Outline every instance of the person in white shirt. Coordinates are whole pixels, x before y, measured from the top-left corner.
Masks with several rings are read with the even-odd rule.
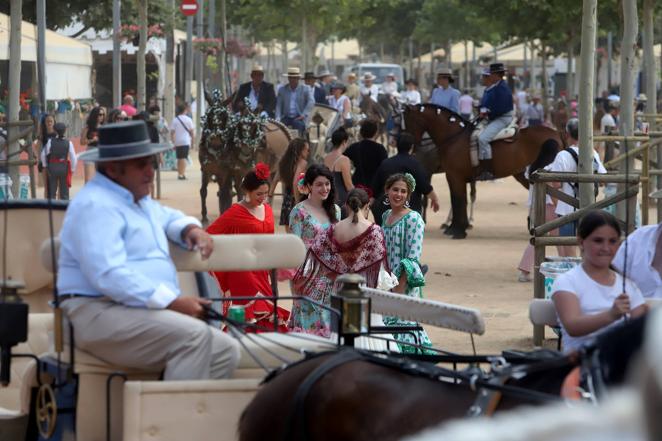
[[[618,124],[617,120],[620,109],[620,103],[616,101],[609,101],[609,112],[604,115],[601,120],[600,125],[600,134],[606,134],[616,131],[618,128]]]
[[[560,275],[555,281],[552,288],[552,297],[562,328],[563,351],[567,353],[578,349],[592,342],[596,336],[607,328],[630,317],[635,318],[646,314],[647,308],[644,299],[636,284],[630,280],[626,280],[610,267],[620,241],[621,230],[616,218],[603,210],[592,210],[581,219],[577,234],[583,257],[582,263],[569,271]]]
[[[459,102],[459,112],[462,117],[468,120],[471,120],[473,115],[473,103],[474,101],[470,94],[469,96],[469,91],[465,89],[462,95],[459,99],[458,104]]]
[[[187,104],[183,103],[178,106],[176,110],[176,115],[173,119],[170,125],[171,131],[171,137],[176,153],[177,163],[178,179],[182,180],[186,179],[185,173],[189,151],[194,142],[194,125],[192,119],[186,115]]]
[[[621,245],[612,263],[613,267],[622,274],[626,268],[625,274],[637,284],[645,298],[651,298],[662,299],[662,223],[658,224],[639,227],[632,233],[627,238]],[[656,199],[662,197],[662,190],[657,190],[649,196]],[[627,266],[625,265],[626,245],[627,242]]]
[[[518,112],[518,114],[521,118],[525,114],[528,107],[528,93],[524,89],[520,89],[522,90],[517,91],[515,95]]]
[[[577,172],[578,168],[578,161],[574,158],[579,156],[578,141],[578,134],[579,122],[575,117],[567,121],[566,128],[567,140],[569,147],[559,152],[552,163],[544,169],[553,172]],[[565,182],[563,183],[551,183],[555,188],[561,188],[561,191],[572,197],[577,197],[577,184]],[[559,199],[556,205],[555,213],[560,217],[573,212],[575,208]],[[559,236],[574,236],[576,233],[576,222],[572,222],[559,227]],[[593,154],[593,169],[594,173],[605,173],[607,172],[599,157],[598,153],[594,149]],[[560,256],[572,257],[576,256],[576,247],[572,246],[559,247]]]
[[[360,98],[359,103],[367,96],[375,102],[378,102],[379,89],[377,85],[373,84],[373,82],[376,78],[371,72],[367,72],[362,76],[363,83],[359,90],[360,94]]]
[[[401,95],[402,101],[406,104],[413,105],[417,105],[421,103],[421,95],[418,89],[418,84],[414,79],[410,79],[405,82],[406,89]]]
[[[382,83],[381,88],[382,93],[388,96],[393,97],[398,97],[398,83],[397,85],[395,74],[391,72],[391,73],[387,74],[384,82]]]

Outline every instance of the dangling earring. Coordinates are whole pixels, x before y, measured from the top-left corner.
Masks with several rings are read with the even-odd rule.
[[[382,202],[384,206],[390,206],[390,201],[388,197],[389,196],[385,196],[385,197]]]
[[[405,202],[404,207],[406,208],[410,208],[410,203],[408,199]]]

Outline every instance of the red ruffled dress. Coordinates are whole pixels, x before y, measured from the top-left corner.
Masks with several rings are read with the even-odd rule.
[[[265,212],[265,218],[261,221],[251,214],[242,204],[236,203],[206,229],[209,234],[274,234],[274,221],[272,209],[268,204],[264,204]],[[243,297],[250,296],[265,296],[269,297],[273,296],[268,271],[217,272],[211,272],[218,281],[225,296]],[[272,301],[268,299],[251,301],[239,300],[228,302],[223,302],[223,313],[226,314],[230,304],[245,305],[245,314],[246,322],[255,323],[258,327],[274,331],[274,306]],[[278,332],[287,332],[286,324],[290,313],[285,309],[278,307],[277,315],[278,319]]]

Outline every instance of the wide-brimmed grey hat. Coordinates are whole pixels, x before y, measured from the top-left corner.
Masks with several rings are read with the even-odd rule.
[[[317,79],[321,79],[328,76],[333,76],[333,74],[328,70],[323,70],[323,71],[319,73],[316,77]]]
[[[146,123],[143,121],[135,120],[131,121],[108,124],[100,126],[98,130],[98,136],[99,140],[96,148],[87,151],[79,155],[78,159],[88,162],[101,162],[120,161],[149,156],[171,149],[172,146],[165,144],[159,144],[151,143]]]
[[[662,198],[662,189],[659,189],[654,191],[649,194],[649,198]]]

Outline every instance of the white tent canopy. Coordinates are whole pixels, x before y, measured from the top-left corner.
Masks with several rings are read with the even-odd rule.
[[[92,55],[90,45],[58,34],[47,29],[46,34],[46,99],[51,100],[56,100],[68,98],[77,99],[91,98],[91,83]],[[21,60],[28,62],[37,62],[37,31],[36,26],[23,20],[22,27]],[[9,60],[9,16],[5,14],[0,14],[0,60]]]

